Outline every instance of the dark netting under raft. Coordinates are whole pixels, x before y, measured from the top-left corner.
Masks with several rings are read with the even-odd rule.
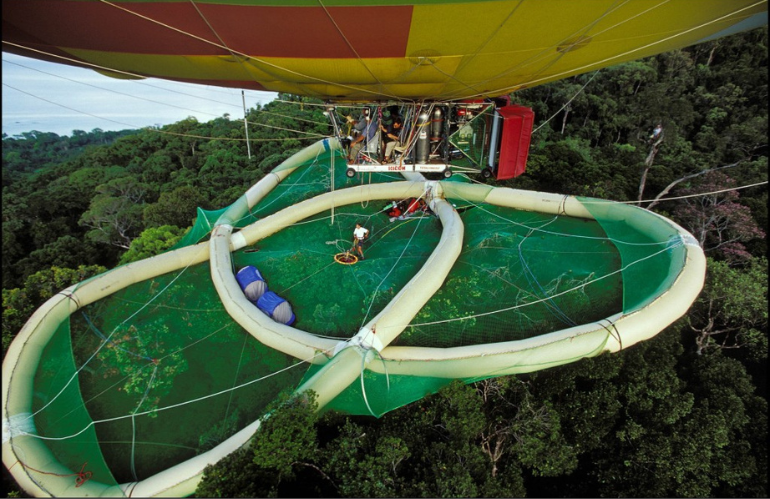
[[[442,288],[432,297],[395,343],[401,346],[450,347],[524,339],[607,317],[621,309],[622,299],[621,275],[615,272],[620,268],[620,255],[598,221],[523,211],[483,204],[463,206],[461,215],[465,228],[463,250]]]
[[[281,391],[290,392],[302,377],[307,367],[298,360],[263,345],[247,333],[225,313],[211,282],[207,262],[130,286],[75,313],[70,320],[71,348],[65,331],[55,346],[49,347],[43,363],[56,363],[55,357],[71,349],[75,365],[79,366],[78,381],[85,409],[94,421],[98,446],[79,449],[75,439],[67,441],[67,447],[84,462],[97,463],[91,452],[100,448],[106,463],[119,483],[141,480],[210,449],[263,415],[266,407]],[[55,404],[44,407],[50,399],[67,400],[67,393],[59,394],[59,387],[71,378],[70,372],[42,369],[40,376],[53,379],[36,384],[36,421],[46,420],[39,433],[55,438],[67,436],[84,426],[78,412],[63,411]],[[100,469],[92,478],[105,481]],[[73,399],[74,408],[79,406],[79,399]]]

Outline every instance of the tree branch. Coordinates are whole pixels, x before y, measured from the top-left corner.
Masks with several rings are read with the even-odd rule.
[[[639,185],[638,194],[638,201],[642,201],[648,173],[653,163],[655,157],[658,151],[660,144],[663,142],[665,135],[661,132],[657,139],[651,146],[650,150],[646,159],[644,163],[645,167],[642,173]]]
[[[742,159],[734,163],[718,167],[708,169],[682,177],[672,182],[659,193],[645,209],[650,209],[659,202],[661,198],[668,194],[673,187],[682,182],[711,172],[734,167],[746,160]]]
[[[310,463],[296,461],[291,463],[291,465],[300,465],[314,469],[318,472],[328,481],[329,481],[338,493],[340,492],[336,485],[331,478],[318,467]]]

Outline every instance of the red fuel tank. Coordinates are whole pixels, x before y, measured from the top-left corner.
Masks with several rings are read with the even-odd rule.
[[[503,119],[503,127],[500,148],[499,160],[496,171],[496,180],[503,180],[517,177],[525,171],[534,119],[534,113],[531,108],[515,105],[502,107],[497,110]]]

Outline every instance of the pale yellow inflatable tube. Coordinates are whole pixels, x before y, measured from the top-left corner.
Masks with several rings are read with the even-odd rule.
[[[311,389],[316,392],[318,405],[322,407],[332,400],[348,386],[358,378],[364,366],[370,362],[375,356],[366,354],[372,349],[381,350],[396,338],[425,304],[442,285],[462,249],[463,226],[458,213],[444,200],[434,198],[431,202],[431,207],[441,220],[443,227],[442,235],[436,247],[424,265],[410,281],[402,288],[385,308],[365,325],[346,347],[318,372],[297,389],[298,394]]]
[[[215,225],[224,224],[233,225],[247,214],[249,210],[298,167],[326,152],[333,152],[342,148],[338,139],[323,139],[299,151],[287,159],[248,190],[222,214]]]
[[[244,228],[230,237],[233,251],[252,244],[271,235],[288,226],[324,211],[332,208],[368,200],[401,199],[407,197],[418,197],[426,190],[423,182],[409,182],[405,181],[375,184],[362,185],[321,194],[311,199],[303,201],[282,210]]]
[[[254,243],[290,225],[331,208],[373,199],[388,199],[420,196],[424,191],[424,185],[414,182],[397,182],[360,186],[327,193],[294,205],[250,225],[232,235],[232,226],[222,224],[216,227],[211,238],[211,273],[213,282],[222,302],[230,316],[258,340],[271,347],[302,360],[318,363],[326,362],[340,342],[336,340],[323,339],[309,333],[276,322],[260,311],[244,296],[232,271],[231,252]]]
[[[229,315],[261,343],[301,360],[313,363],[326,363],[339,341],[322,338],[277,322],[265,314],[246,298],[233,274],[229,240],[232,227],[228,225],[220,225],[215,228],[210,240],[211,248],[211,277],[221,301]]]
[[[262,239],[295,222],[332,207],[373,199],[388,199],[421,196],[427,188],[433,189],[431,205],[441,218],[444,229],[440,243],[422,269],[380,314],[369,322],[350,342],[325,341],[291,327],[288,333],[278,323],[268,324],[278,349],[299,357],[324,362],[332,349],[340,353],[297,391],[317,390],[321,407],[357,378],[364,363],[374,371],[383,370],[379,362],[369,364],[372,349],[381,351],[389,373],[452,378],[467,378],[527,372],[626,347],[652,336],[685,313],[703,286],[706,257],[688,233],[666,219],[660,218],[676,228],[687,245],[687,261],[672,286],[641,310],[527,340],[446,349],[386,346],[398,335],[443,282],[461,249],[462,225],[455,211],[439,197],[454,197],[525,210],[587,218],[593,217],[577,199],[567,196],[447,182],[424,183],[421,176],[408,177],[412,182],[368,185],[332,192],[294,206],[256,223],[231,236],[228,224],[239,219],[294,168],[286,168],[261,180],[219,218],[221,227],[210,243],[200,244],[121,267],[59,293],[36,311],[11,345],[3,365],[3,461],[10,470],[18,463],[8,438],[14,437],[14,448],[23,450],[27,464],[35,468],[71,472],[56,461],[42,441],[23,432],[34,434],[34,428],[23,425],[31,410],[32,380],[42,352],[59,323],[80,307],[132,284],[211,258],[212,278],[229,313],[250,324],[246,330],[266,329],[253,316],[230,269],[230,252]],[[134,496],[176,496],[194,493],[205,465],[215,462],[245,443],[259,423],[254,423],[212,450],[129,487]],[[56,495],[122,495],[128,492],[129,484],[112,487],[89,480],[77,490],[71,485],[50,491]],[[333,146],[322,141],[286,161],[299,164]],[[24,472],[13,474],[24,489],[42,495],[49,495]],[[288,345],[304,343],[299,351]]]
[[[706,261],[703,251],[688,232],[668,219],[655,215],[662,224],[651,226],[635,220],[625,220],[634,228],[660,240],[667,240],[670,228],[675,229],[685,246],[685,263],[679,268],[670,269],[678,275],[672,285],[644,307],[628,314],[617,314],[599,321],[524,340],[449,348],[409,347],[387,347],[380,352],[387,366],[374,362],[367,368],[382,373],[450,378],[473,378],[529,372],[570,362],[582,357],[597,355],[602,352],[614,352],[650,338],[685,314],[702,289],[705,279]],[[594,218],[581,202],[572,196],[499,188],[491,190],[487,186],[441,182],[443,195],[479,203],[483,202],[523,210],[585,218]]]
[[[151,258],[121,266],[77,285],[69,287],[47,301],[34,313],[10,345],[3,363],[2,380],[3,462],[23,489],[36,496],[124,496],[123,491],[130,485],[138,496],[151,496],[169,494],[175,496],[189,495],[194,492],[206,464],[212,464],[244,444],[253,433],[239,433],[207,452],[136,484],[124,484],[114,488],[89,479],[80,488],[74,488],[74,481],[54,480],[43,488],[34,481],[19,462],[21,456],[29,467],[49,470],[61,474],[72,474],[70,470],[59,463],[42,440],[34,437],[35,432],[31,417],[34,374],[38,367],[43,350],[60,324],[81,307],[107,296],[135,283],[206,261],[210,257],[209,243],[205,242],[165,253]],[[339,141],[324,139],[292,156],[251,188],[221,216],[219,220],[238,220],[280,181],[302,164],[326,151],[339,149]]]

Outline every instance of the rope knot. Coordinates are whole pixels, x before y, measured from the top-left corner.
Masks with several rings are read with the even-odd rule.
[[[89,463],[85,462],[81,468],[81,470],[75,474],[77,476],[76,481],[76,488],[80,487],[87,481],[92,478],[93,472],[91,471],[84,471],[86,466]]]

